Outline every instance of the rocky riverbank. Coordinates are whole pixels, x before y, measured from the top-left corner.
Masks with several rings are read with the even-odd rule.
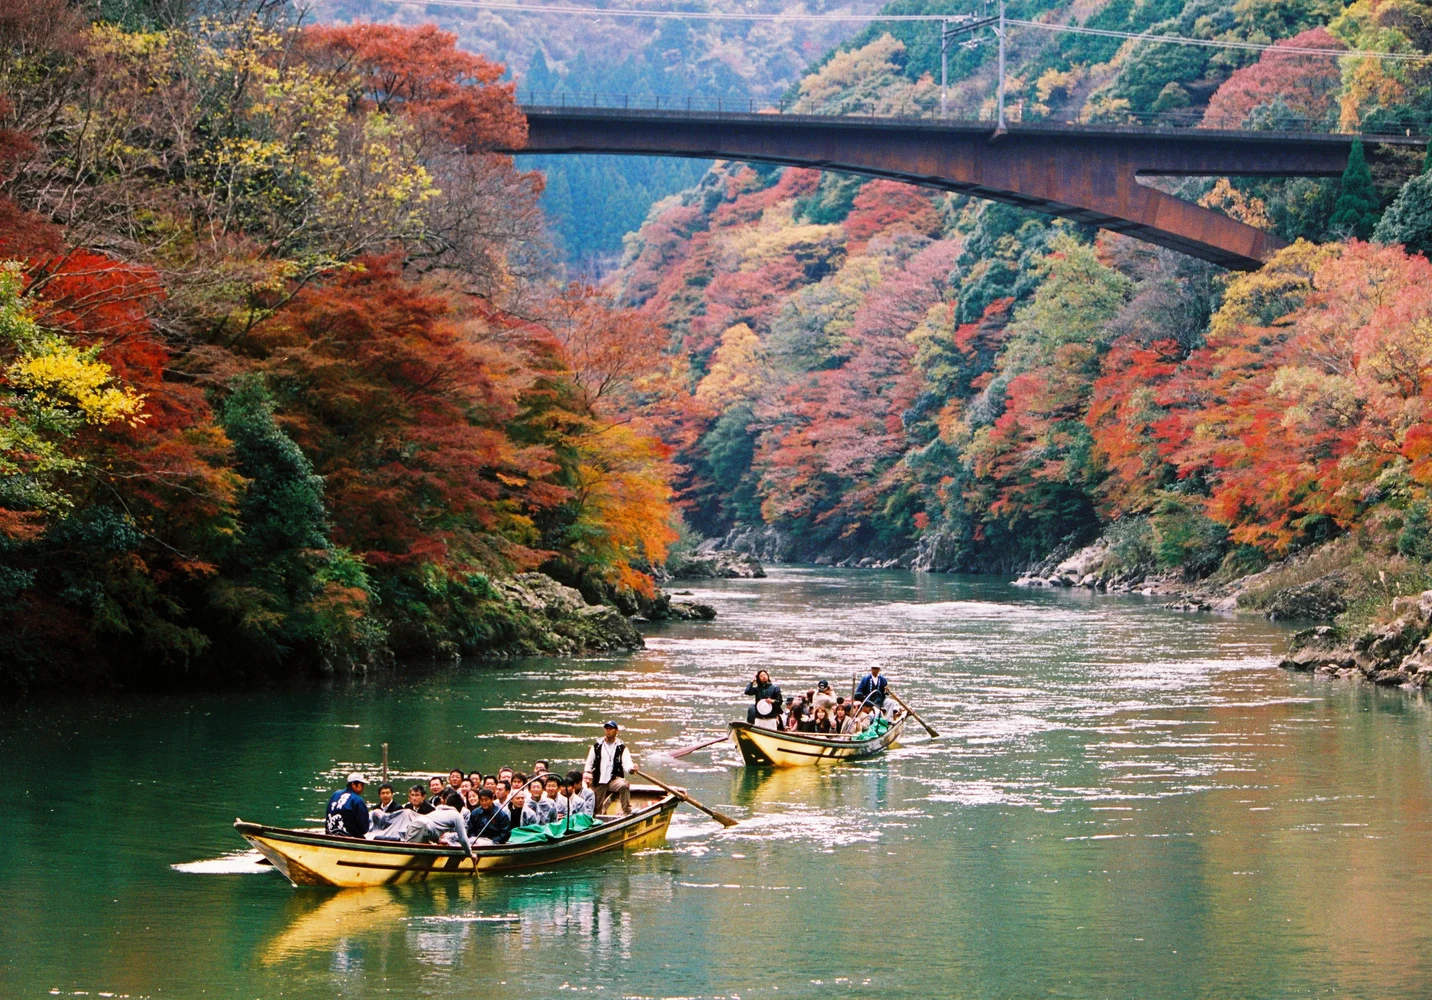
[[[466,652],[491,657],[512,657],[538,655],[578,655],[644,648],[644,640],[634,623],[671,620],[704,621],[715,619],[716,612],[710,606],[687,601],[674,601],[668,593],[659,590],[654,597],[641,599],[628,610],[610,603],[592,603],[577,589],[563,584],[542,573],[531,572],[493,581],[495,604],[490,620],[491,631]]]
[[[1378,685],[1422,689],[1432,686],[1432,589],[1417,596],[1396,598],[1393,602],[1394,620],[1354,631],[1332,626],[1319,626],[1295,633],[1289,651],[1280,665],[1287,669],[1367,680]]]

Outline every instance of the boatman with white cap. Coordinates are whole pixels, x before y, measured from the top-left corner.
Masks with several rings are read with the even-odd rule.
[[[604,723],[604,738],[593,745],[587,757],[584,770],[592,775],[592,791],[594,795],[594,811],[597,816],[601,815],[608,796],[615,795],[619,797],[623,815],[631,814],[630,787],[626,776],[638,773],[638,768],[625,744],[618,740],[619,727],[615,721],[610,720]]]
[[[370,824],[368,806],[362,795],[367,781],[360,771],[348,774],[346,787],[334,793],[328,802],[325,825],[326,832],[331,835],[344,835],[352,837],[362,837],[368,832]]]

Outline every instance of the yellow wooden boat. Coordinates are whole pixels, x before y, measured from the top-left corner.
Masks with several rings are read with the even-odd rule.
[[[654,785],[631,785],[632,813],[622,817],[615,799],[595,826],[548,843],[482,846],[471,856],[459,847],[392,841],[377,841],[312,831],[270,827],[237,819],[234,829],[296,886],[363,887],[423,880],[437,876],[466,876],[543,868],[612,850],[645,848],[663,841],[679,799]]]
[[[870,739],[860,740],[847,735],[823,735],[810,733],[786,732],[764,729],[745,722],[730,722],[729,728],[746,764],[783,767],[812,765],[820,763],[868,759],[882,753],[897,741],[909,717],[908,713],[901,713],[883,734]]]

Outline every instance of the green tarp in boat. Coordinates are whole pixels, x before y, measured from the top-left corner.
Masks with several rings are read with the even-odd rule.
[[[551,843],[559,839],[565,834],[585,832],[595,824],[593,818],[583,814],[574,816],[567,820],[561,820],[546,824],[522,826],[512,829],[507,845]]]
[[[856,741],[861,741],[875,739],[881,736],[888,731],[893,724],[891,721],[883,718],[877,718],[868,729],[856,736]]]

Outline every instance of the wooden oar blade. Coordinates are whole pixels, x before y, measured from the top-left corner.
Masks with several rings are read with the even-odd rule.
[[[738,825],[738,821],[719,811],[705,805],[692,797],[688,793],[669,785],[644,770],[639,773],[653,783],[695,808],[710,815],[724,826],[731,827]]]

